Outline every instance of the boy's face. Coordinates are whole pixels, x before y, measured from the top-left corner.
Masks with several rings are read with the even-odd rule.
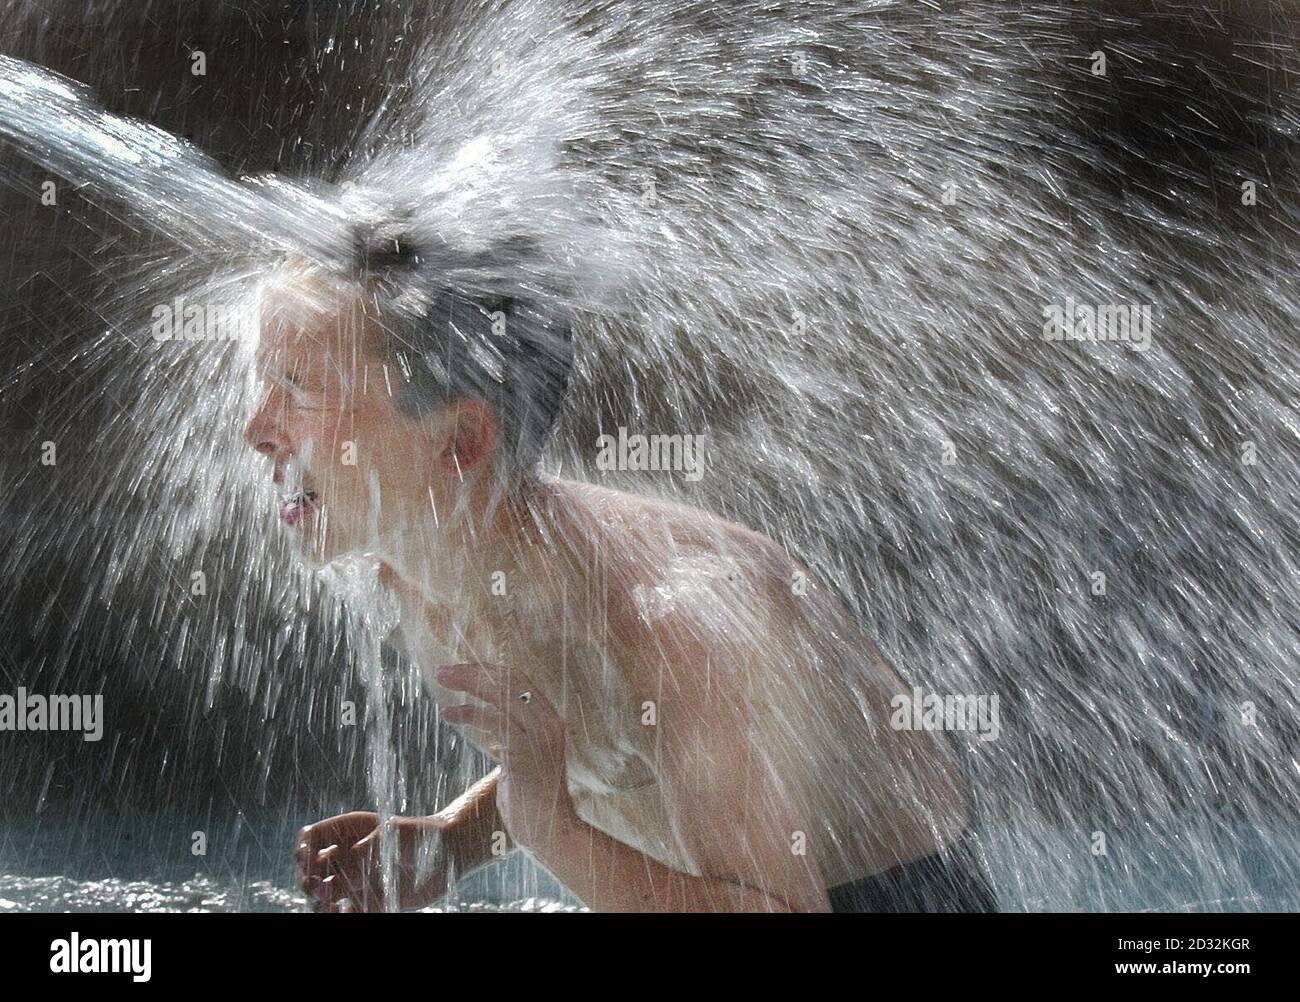
[[[401,374],[375,357],[371,350],[372,328],[357,307],[342,304],[322,288],[303,280],[272,288],[263,301],[256,363],[264,394],[243,435],[249,445],[272,460],[272,478],[281,492],[280,519],[306,557],[322,564],[348,553],[380,549],[401,523],[404,512],[427,511],[437,463],[433,461],[445,447],[448,419],[445,413],[416,419],[400,411],[393,402]]]

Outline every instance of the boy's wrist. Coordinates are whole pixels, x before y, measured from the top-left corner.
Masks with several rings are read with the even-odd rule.
[[[480,814],[468,812],[450,822],[444,829],[443,837],[457,874],[464,875],[498,858],[503,858],[516,848],[497,813],[493,811]]]
[[[585,858],[590,848],[590,828],[580,817],[570,803],[567,808],[555,813],[544,843],[536,846],[526,846],[528,852],[544,864],[561,861],[576,854],[580,854]]]

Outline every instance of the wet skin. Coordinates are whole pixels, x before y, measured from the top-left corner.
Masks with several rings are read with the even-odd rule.
[[[470,695],[440,712],[499,763],[493,772],[437,816],[390,821],[399,849],[398,901],[383,901],[377,816],[357,811],[303,828],[295,847],[300,885],[315,910],[350,911],[422,907],[446,892],[448,880],[494,858],[503,845],[526,849],[591,908],[599,910],[826,911],[826,887],[929,854],[962,830],[967,808],[951,755],[933,734],[891,731],[883,722],[890,694],[907,688],[826,592],[792,596],[790,580],[803,570],[768,538],[695,509],[570,481],[518,476],[502,501],[491,472],[500,428],[484,404],[464,398],[417,419],[394,406],[390,372],[371,350],[364,321],[342,322],[331,308],[266,313],[257,363],[266,391],[244,434],[250,446],[270,459],[275,482],[312,492],[306,514],[288,526],[305,556],[317,563],[364,551],[402,603],[402,624],[394,638],[438,693]],[[844,757],[844,770],[795,781],[771,763],[800,760],[807,734],[761,727],[755,706],[782,720],[807,719]],[[864,798],[860,843],[847,851],[818,841],[823,805]],[[924,810],[883,793],[906,772]],[[863,699],[826,681],[858,672]],[[463,624],[451,653],[426,638],[446,636],[451,622]],[[509,602],[493,589],[494,573],[508,580]],[[858,705],[857,718],[831,703]],[[805,852],[791,845],[810,832]],[[355,465],[343,463],[350,442]]]

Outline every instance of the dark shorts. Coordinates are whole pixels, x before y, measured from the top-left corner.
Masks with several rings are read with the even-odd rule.
[[[996,897],[974,853],[971,833],[965,832],[943,851],[831,889],[828,893],[833,912],[927,913],[932,912],[997,912]]]

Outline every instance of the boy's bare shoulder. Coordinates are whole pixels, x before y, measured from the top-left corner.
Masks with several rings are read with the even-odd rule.
[[[773,634],[789,628],[791,581],[801,566],[771,539],[747,527],[702,510],[664,499],[633,495],[593,485],[583,485],[585,500],[611,538],[600,559],[605,570],[607,627],[621,648],[657,665],[664,661],[683,666],[716,657],[726,648],[750,647],[753,657],[772,646]]]
[[[720,567],[727,562],[746,566],[749,577],[762,576],[795,568],[798,564],[771,538],[748,527],[707,511],[665,498],[631,494],[598,485],[575,482],[572,486],[580,491],[589,510],[608,528],[617,528],[631,546],[625,551],[628,557],[656,564],[655,556],[670,556],[678,552],[716,557]]]

